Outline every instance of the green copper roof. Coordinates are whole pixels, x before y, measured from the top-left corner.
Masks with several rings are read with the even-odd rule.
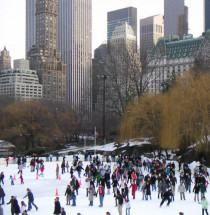
[[[210,30],[205,34],[207,35],[196,38],[192,38],[183,40],[171,41],[167,38],[160,38],[157,44],[154,48],[151,53],[152,56],[155,56],[156,54],[160,54],[167,57],[167,60],[177,59],[190,57],[194,55],[198,50],[204,46],[204,41],[207,40],[210,42]]]

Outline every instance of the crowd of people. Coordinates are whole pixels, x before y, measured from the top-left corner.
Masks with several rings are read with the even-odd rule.
[[[197,201],[202,207],[202,215],[204,215],[204,211],[208,215],[208,201],[205,195],[208,185],[208,174],[207,167],[204,165],[196,166],[195,169],[191,170],[188,164],[179,162],[179,178],[176,177],[175,162],[168,162],[164,159],[143,159],[139,156],[127,156],[121,155],[114,158],[114,162],[112,163],[108,156],[100,158],[99,156],[89,157],[85,156],[86,166],[82,162],[77,155],[73,157],[73,164],[69,164],[64,155],[60,166],[57,162],[55,172],[55,178],[59,180],[60,174],[70,174],[70,182],[67,184],[65,193],[66,199],[66,206],[70,205],[76,207],[76,200],[79,193],[79,188],[81,188],[81,176],[85,177],[85,182],[83,185],[86,190],[86,197],[88,198],[90,207],[94,207],[94,200],[97,196],[100,202],[99,207],[104,207],[104,196],[109,196],[113,193],[115,205],[117,207],[119,215],[122,215],[122,209],[124,204],[126,215],[130,215],[131,204],[130,203],[130,199],[136,200],[136,192],[142,192],[142,201],[147,201],[152,200],[152,195],[157,195],[157,198],[160,199],[160,206],[161,208],[166,201],[168,207],[175,199],[175,194],[177,189],[180,195],[180,200],[186,201],[186,192],[193,193],[195,202]],[[36,212],[38,208],[34,201],[34,197],[32,191],[27,187],[27,193],[23,198],[28,197],[28,208],[23,200],[21,201],[21,205],[19,206],[16,196],[11,196],[10,201],[6,204],[11,204],[11,215],[21,214],[26,215],[32,208],[34,205]],[[32,172],[36,171],[37,175],[44,177],[44,160],[35,157],[30,160],[30,171]],[[21,185],[23,181],[23,169],[26,165],[27,157],[17,157],[18,172],[20,175]],[[66,215],[65,208],[60,205],[59,197],[56,197],[54,204],[54,215]],[[5,195],[4,190],[0,185],[0,204],[5,205],[4,198]],[[0,175],[0,184],[4,185],[4,174],[3,171]],[[14,185],[14,178],[10,175],[11,185]],[[0,209],[0,215],[4,214],[2,206]],[[110,212],[106,212],[106,215],[110,215]],[[183,211],[178,214],[183,215]],[[6,160],[7,165],[8,167],[8,160]],[[76,177],[76,171],[78,177]]]

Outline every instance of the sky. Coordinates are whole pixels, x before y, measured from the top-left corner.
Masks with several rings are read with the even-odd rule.
[[[0,36],[0,50],[3,50],[4,46],[10,51],[10,55],[13,61],[15,59],[25,58],[25,0],[0,0],[0,27],[1,31]],[[138,8],[138,32],[139,30],[139,19],[154,15],[160,14],[164,14],[164,0],[92,0],[92,8],[93,12],[92,21],[92,51],[96,48],[106,40],[107,25],[107,12],[118,9],[131,6]],[[196,37],[201,35],[203,31],[203,0],[185,0],[185,5],[189,6],[189,33],[192,33]]]

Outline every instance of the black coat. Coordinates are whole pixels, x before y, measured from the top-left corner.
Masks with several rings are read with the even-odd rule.
[[[4,191],[2,187],[0,187],[0,197],[4,197],[5,195]]]
[[[56,204],[55,205],[54,214],[60,214],[61,213],[61,209],[60,202],[58,201],[54,203]]]

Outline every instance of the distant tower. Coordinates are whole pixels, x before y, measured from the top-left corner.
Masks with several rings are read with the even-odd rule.
[[[205,11],[204,12],[205,16],[204,14],[205,18],[204,20],[205,26],[205,31],[210,30],[210,0],[204,0],[204,9]]]
[[[179,38],[182,39],[184,34],[188,34],[188,9],[184,4],[184,0],[164,0],[164,33],[165,37],[167,37],[175,35],[179,35]]]
[[[114,30],[110,39],[110,44],[117,46],[120,45],[124,45],[128,46],[131,45],[136,44],[136,36],[132,27],[126,22],[124,23],[122,23],[115,27],[115,30]]]
[[[35,14],[36,8],[36,0],[26,0],[26,57],[29,50],[32,46],[36,44],[36,18]]]
[[[5,46],[4,49],[1,51],[0,56],[0,71],[7,69],[11,69],[11,58],[9,54],[9,50],[8,52]]]
[[[36,0],[36,45],[31,48],[28,53],[27,57],[30,62],[30,68],[37,71],[39,78],[40,82],[43,87],[43,99],[51,101],[58,103],[65,103],[66,99],[66,66],[61,62],[60,57],[60,53],[58,49],[58,0]]]
[[[109,43],[111,39],[112,35],[115,30],[115,29],[119,24],[127,22],[132,28],[137,39],[137,8],[131,7],[127,7],[129,8],[118,9],[120,10],[111,11],[107,13],[107,42]]]
[[[59,50],[61,51],[61,55],[62,61],[66,64],[67,68],[67,80],[66,84],[67,90],[67,104],[75,110],[79,112],[86,112],[87,116],[91,111],[91,94],[92,60],[92,0],[59,0],[59,35],[58,39],[59,43]]]
[[[156,44],[159,38],[164,37],[164,20],[163,15],[154,15],[156,16],[151,16],[140,20],[140,48],[143,50],[151,50]]]

